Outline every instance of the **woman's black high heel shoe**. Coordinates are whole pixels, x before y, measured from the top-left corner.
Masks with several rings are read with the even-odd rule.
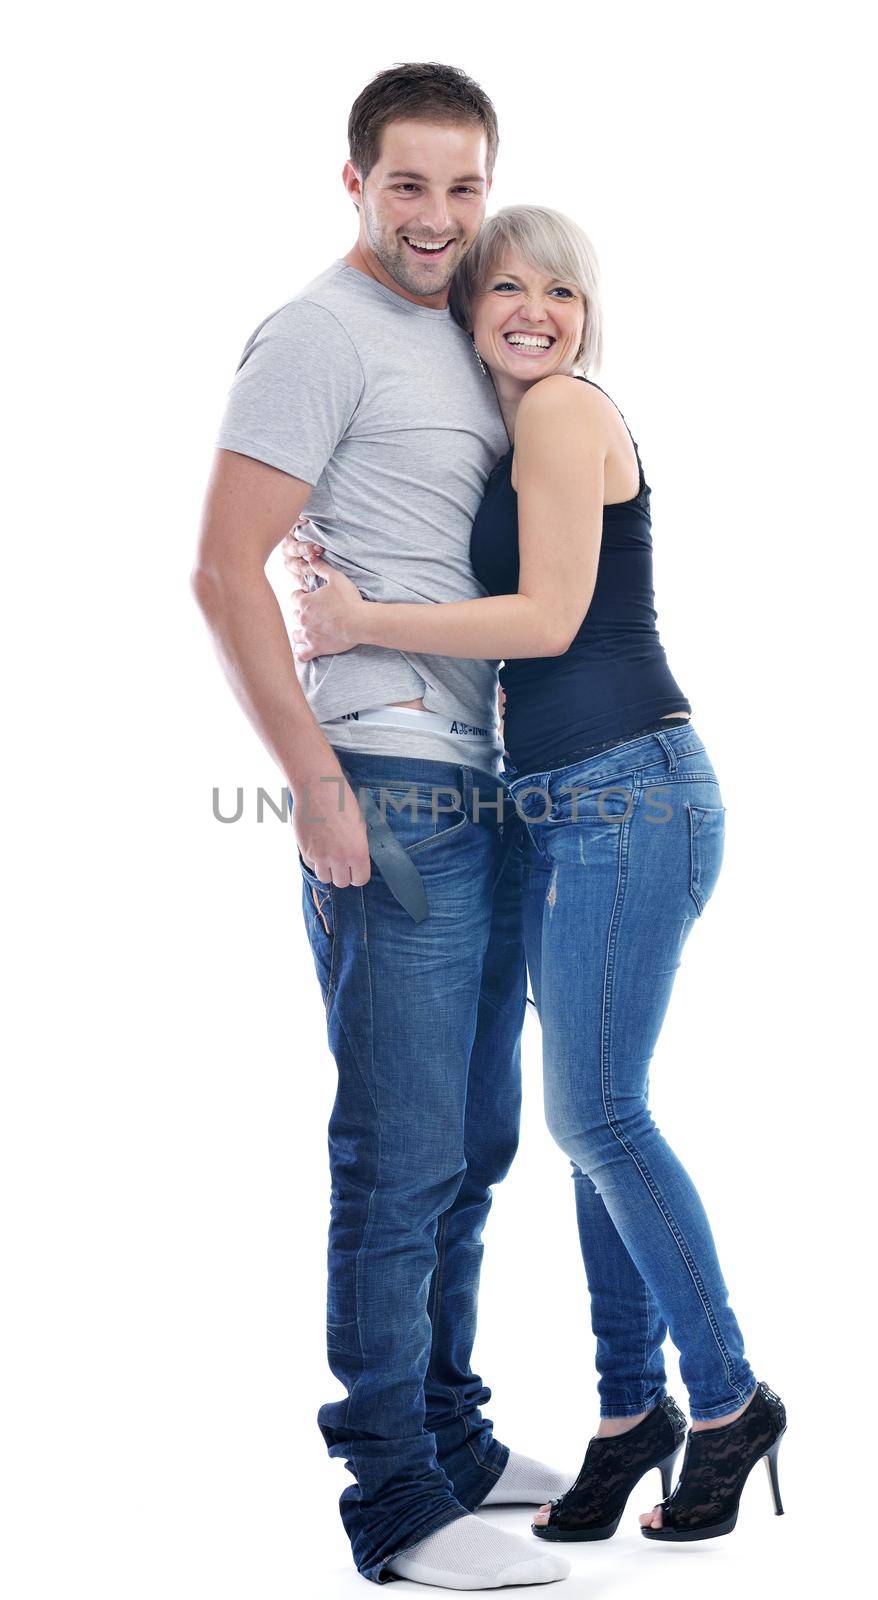
[[[699,1540],[728,1534],[735,1527],[742,1490],[749,1472],[761,1458],[766,1461],[776,1515],[783,1515],[777,1472],[778,1449],[787,1424],[784,1403],[761,1381],[745,1410],[735,1422],[716,1429],[690,1431],[680,1476],[673,1493],[661,1502],[662,1527],[641,1526],[641,1533],[648,1539],[668,1541]]]
[[[661,1473],[663,1494],[669,1495],[674,1462],[682,1448],[686,1433],[686,1419],[672,1398],[666,1394],[639,1424],[619,1436],[590,1439],[582,1469],[574,1484],[562,1497],[551,1502],[550,1518],[546,1525],[532,1524],[532,1531],[537,1537],[555,1541],[591,1541],[607,1539],[615,1533],[631,1491],[648,1470],[658,1467]]]

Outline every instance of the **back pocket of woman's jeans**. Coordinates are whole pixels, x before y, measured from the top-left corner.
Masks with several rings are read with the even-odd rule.
[[[687,801],[686,806],[688,818],[690,849],[690,893],[699,915],[701,915],[716,886],[723,860],[725,833],[725,807],[709,808],[699,807]]]
[[[304,863],[299,852],[299,864],[302,881],[302,901],[306,927],[325,1007],[328,1007],[332,987],[335,938],[334,907],[332,893],[333,885],[321,881]]]

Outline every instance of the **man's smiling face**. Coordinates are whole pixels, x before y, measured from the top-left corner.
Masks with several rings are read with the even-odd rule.
[[[454,271],[474,240],[483,221],[490,181],[486,168],[486,137],[479,124],[434,123],[412,119],[390,122],[383,131],[380,156],[362,184],[351,162],[345,167],[345,184],[360,210],[360,246],[367,260],[371,257],[405,295],[441,307],[447,303],[447,291]]]

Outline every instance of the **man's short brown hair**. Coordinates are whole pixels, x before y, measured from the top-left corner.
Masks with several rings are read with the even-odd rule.
[[[383,129],[392,121],[411,119],[440,122],[481,124],[487,137],[487,175],[491,176],[499,142],[496,113],[490,100],[478,84],[459,69],[438,62],[399,64],[380,73],[362,90],[351,108],[348,126],[350,158],[364,180],[379,158]]]

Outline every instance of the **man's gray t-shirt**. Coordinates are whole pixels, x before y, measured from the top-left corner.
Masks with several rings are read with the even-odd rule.
[[[229,396],[216,445],[266,462],[315,486],[305,509],[330,562],[347,575],[370,601],[440,603],[482,597],[488,592],[476,581],[469,558],[470,529],[490,472],[509,444],[491,381],[481,372],[469,338],[448,312],[416,305],[339,260],[259,326],[246,344]],[[425,709],[497,731],[497,661],[423,655],[360,645],[349,651],[295,664],[314,717],[322,724],[345,713],[422,697]],[[429,733],[400,734],[362,727],[370,749],[430,754]]]

